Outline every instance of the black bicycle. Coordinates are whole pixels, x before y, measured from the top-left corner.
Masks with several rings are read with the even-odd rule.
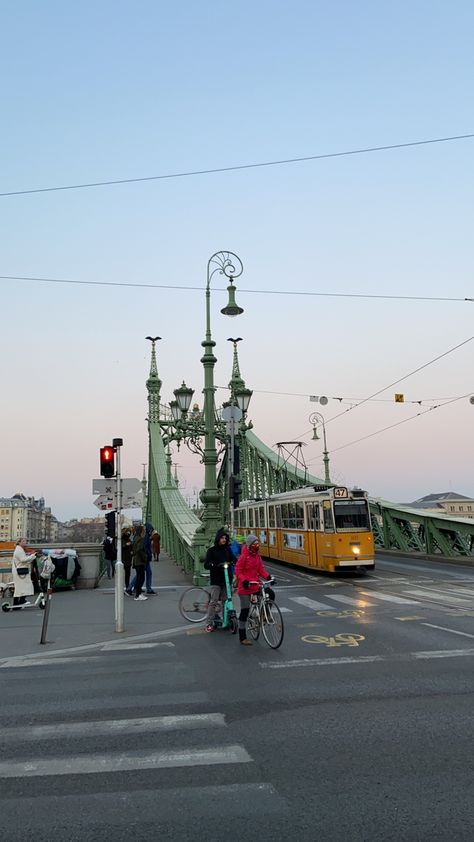
[[[284,637],[284,625],[282,616],[280,610],[274,601],[271,599],[266,590],[267,585],[275,584],[273,578],[264,582],[258,581],[252,581],[248,583],[251,585],[259,585],[259,592],[250,596],[251,603],[246,625],[248,635],[256,641],[259,637],[261,631],[266,642],[272,649],[276,649],[280,647]]]

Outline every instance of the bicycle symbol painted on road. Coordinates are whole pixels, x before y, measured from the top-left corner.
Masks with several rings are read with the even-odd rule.
[[[359,641],[365,640],[364,636],[357,634],[350,634],[340,633],[329,637],[317,635],[306,635],[302,637],[302,640],[307,643],[313,643],[325,645],[331,648],[346,645],[352,647],[359,647]]]
[[[320,616],[324,616],[340,618],[352,617],[358,619],[360,619],[365,613],[364,611],[354,610],[347,609],[347,610],[338,611],[336,610],[320,610],[316,612]]]

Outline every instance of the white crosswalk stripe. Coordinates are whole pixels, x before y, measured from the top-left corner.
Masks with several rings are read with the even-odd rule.
[[[443,602],[454,605],[466,605],[466,601],[470,603],[473,599],[468,596],[464,599],[456,597],[442,591],[436,591],[427,589],[425,590],[408,590],[403,592],[411,595],[416,596],[432,601]]]
[[[303,606],[310,608],[314,610],[327,610],[333,608],[330,604],[324,603],[311,599],[307,597],[290,597],[291,601]]]
[[[404,598],[389,594],[382,593],[370,590],[371,591],[359,591],[362,595],[396,604],[403,604],[418,605],[420,602],[410,599]]]
[[[368,602],[361,598],[357,599],[350,597],[342,595],[331,595],[332,599],[338,602],[361,608],[368,607],[374,607],[374,603]]]

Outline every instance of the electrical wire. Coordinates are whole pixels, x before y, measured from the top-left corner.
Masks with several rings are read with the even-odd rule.
[[[428,408],[407,418],[369,434],[366,435],[358,439],[327,451],[328,453],[333,454],[338,451],[346,448],[361,442],[394,428],[420,417],[432,411],[446,406],[469,396],[472,393],[468,393],[465,395],[452,399],[445,402]],[[310,464],[320,458],[319,456],[307,462]]]
[[[284,165],[333,158],[406,148],[451,142],[474,138],[474,132],[462,135],[441,137],[415,141],[377,146],[306,156],[237,165],[140,177],[126,178],[74,184],[0,192],[0,197],[4,197],[25,195],[100,187],[188,177]]]
[[[407,296],[399,295],[388,295],[320,292],[289,290],[268,290],[243,288],[239,286],[239,293],[276,295],[349,298],[372,299],[403,300],[433,301],[448,302],[473,302],[474,298],[462,297]],[[0,279],[49,283],[113,287],[163,289],[183,291],[205,291],[206,287],[200,286],[142,283],[107,281],[96,281],[79,279],[57,278],[30,276],[0,275]],[[225,288],[215,287],[215,291],[225,291]]]

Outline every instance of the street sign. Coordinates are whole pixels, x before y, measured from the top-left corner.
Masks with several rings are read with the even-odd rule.
[[[222,411],[222,419],[226,422],[232,421],[236,422],[240,421],[242,417],[242,411],[238,406],[230,405],[223,408]]]
[[[117,496],[114,494],[102,494],[94,501],[94,505],[102,511],[115,510],[117,509]],[[132,508],[142,508],[143,504],[143,498],[141,494],[128,494],[123,497],[121,501],[121,509]]]
[[[116,479],[99,479],[93,479],[92,490],[92,494],[109,495],[114,495],[116,492]],[[133,478],[126,478],[121,480],[122,495],[125,497],[129,495],[133,495],[142,489],[142,483],[140,480]]]
[[[404,394],[402,393],[395,393],[394,398],[395,402],[398,402],[403,403],[404,401]]]
[[[102,494],[95,500],[93,504],[98,508],[103,511],[114,510],[115,506],[113,497],[108,495]]]

